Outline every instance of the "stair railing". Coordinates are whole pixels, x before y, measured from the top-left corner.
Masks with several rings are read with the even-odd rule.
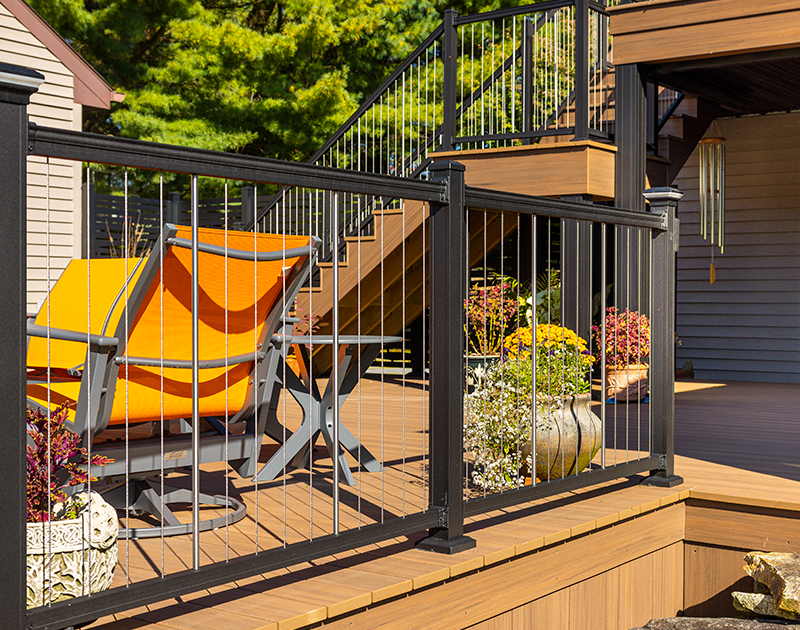
[[[447,10],[443,21],[311,158],[308,163],[393,176],[426,178],[433,151],[484,149],[536,143],[549,136],[572,136],[578,139],[604,139],[610,137],[608,110],[611,97],[605,78],[610,71],[608,19],[604,4],[588,0],[555,0],[464,17]],[[313,233],[323,238],[320,261],[333,259],[330,208],[318,205],[309,191],[284,188],[257,210],[259,228],[270,232]],[[375,207],[390,209],[403,201],[354,197],[339,205],[338,238],[343,256],[344,237],[371,232]]]

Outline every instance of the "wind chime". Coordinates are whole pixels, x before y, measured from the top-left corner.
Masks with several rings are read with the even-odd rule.
[[[719,248],[720,254],[724,254],[724,190],[725,168],[725,138],[719,137],[700,139],[699,146],[700,167],[699,171],[700,183],[699,187],[700,197],[700,233],[707,241],[710,237],[711,249],[710,283],[715,284],[714,247],[715,243]]]

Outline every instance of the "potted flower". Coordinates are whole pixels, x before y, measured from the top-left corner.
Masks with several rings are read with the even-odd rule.
[[[465,321],[464,328],[469,348],[467,358],[468,366],[472,372],[478,367],[485,369],[499,358],[502,350],[504,337],[517,317],[519,308],[519,302],[513,290],[513,279],[502,277],[494,277],[491,284],[475,283],[470,289],[465,304]]]
[[[66,426],[68,411],[66,403],[51,413],[27,408],[27,430],[29,437],[27,451],[27,607],[32,608],[107,589],[110,585],[117,560],[117,546],[118,524],[115,510],[96,493],[82,492],[67,496],[64,488],[87,483],[89,479],[87,470],[89,459],[85,449],[79,447],[80,437]],[[112,460],[94,454],[91,458],[91,465],[102,465]]]
[[[537,327],[535,341],[530,327],[524,327],[504,339],[505,356],[502,361],[488,368],[481,376],[472,392],[465,396],[465,447],[472,454],[474,465],[473,482],[484,489],[495,490],[515,488],[523,484],[533,469],[540,482],[578,473],[589,465],[601,444],[601,422],[591,411],[590,372],[594,359],[588,351],[585,342],[572,331],[555,325],[542,324]]]
[[[650,323],[646,316],[636,311],[619,311],[614,307],[609,307],[607,311],[605,323],[605,353],[606,361],[605,396],[610,403],[646,400],[648,391],[647,364],[644,359],[650,355]],[[598,326],[593,326],[596,351],[599,357],[603,346],[602,329]]]

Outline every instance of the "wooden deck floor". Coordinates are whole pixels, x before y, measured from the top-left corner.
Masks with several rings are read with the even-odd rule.
[[[553,543],[674,503],[691,496],[800,510],[800,388],[793,385],[689,382],[676,384],[676,467],[686,483],[671,490],[638,486],[639,478],[626,479],[471,519],[466,532],[477,540],[477,549],[450,557],[414,550],[415,539],[396,539],[341,555],[246,580],[104,619],[90,626],[107,630],[138,628],[179,630],[193,628],[226,629],[301,628],[435,584]],[[359,398],[354,392],[343,420],[385,466],[384,472],[357,474],[355,490],[342,486],[342,530],[420,510],[426,501],[423,481],[426,462],[426,393],[422,383],[409,380],[403,390],[395,380],[366,379]],[[206,533],[200,538],[203,564],[279,546],[331,532],[331,461],[318,450],[313,475],[303,469],[256,488],[232,474],[228,490],[247,504],[248,516],[237,525]],[[162,568],[168,573],[188,569],[191,557],[191,536],[174,536],[162,542],[159,538],[120,543],[120,561],[114,586],[158,576]],[[646,442],[638,423],[647,406],[607,407],[607,417],[617,414],[620,430],[607,436],[607,459],[636,456],[619,448],[626,438],[632,449],[638,439]],[[219,471],[204,470],[204,491],[225,492]],[[298,420],[287,405],[287,426],[294,428]],[[276,446],[266,445],[261,455],[264,461],[274,453]],[[618,449],[610,449],[615,436]]]

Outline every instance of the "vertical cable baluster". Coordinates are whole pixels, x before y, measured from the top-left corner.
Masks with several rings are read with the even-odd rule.
[[[510,130],[513,135],[515,133],[516,107],[516,35],[517,21],[515,15],[512,20],[512,44],[511,83],[510,106],[510,118],[511,126]]]
[[[532,289],[531,312],[531,380],[532,391],[531,402],[531,466],[532,486],[537,484],[537,461],[536,451],[537,419],[537,385],[538,373],[537,358],[538,350],[537,346],[538,316],[536,294],[537,262],[537,227],[538,219],[537,215],[531,215],[531,238],[532,244],[531,267],[531,285]]]
[[[91,164],[87,164],[86,171],[86,244],[87,266],[87,290],[86,294],[87,314],[87,349],[90,345],[89,340],[92,331],[91,322],[91,261],[92,257],[91,244]],[[92,481],[92,458],[93,434],[92,429],[93,425],[91,415],[92,411],[91,404],[87,404],[87,413],[85,427],[87,458],[87,488],[91,503]],[[84,586],[84,594],[91,593],[92,584],[90,566],[91,554],[84,554],[87,556],[82,569],[83,576],[82,584],[88,584],[88,589]],[[87,382],[87,400],[92,401],[92,378],[91,361],[87,361],[85,367]],[[88,530],[92,532],[92,511],[91,508],[88,512]],[[163,574],[163,548],[162,550],[162,576]]]
[[[258,252],[258,230],[254,227],[253,234],[253,250],[254,254],[253,261],[253,335],[253,365],[257,366],[258,338],[258,262],[254,252]],[[259,535],[259,499],[258,474],[254,478],[254,499],[255,507],[254,530],[254,554],[258,555],[259,551],[258,539]],[[251,457],[257,459],[258,455],[257,450],[259,447],[260,441],[259,436],[254,435],[253,445],[251,453]],[[258,423],[258,402],[256,397],[256,402],[253,413],[253,421],[254,433]],[[284,205],[283,216],[283,230],[286,230],[285,219],[285,207]],[[258,198],[257,193],[257,189],[254,185],[253,195],[254,199]],[[253,383],[254,392],[257,391],[258,383]]]
[[[641,228],[636,228],[636,234],[637,254],[636,258],[637,262],[636,286],[637,292],[636,307],[639,312],[639,316],[637,319],[637,364],[641,364],[642,355],[641,350],[641,336],[642,334],[641,319],[644,313],[641,292],[641,281],[643,269],[641,245],[641,236],[642,232]],[[641,458],[641,417],[641,395],[640,388],[641,368],[637,367],[636,381],[637,401],[637,459]]]
[[[427,227],[425,223],[425,213],[430,218],[430,207],[429,203],[423,203],[422,210],[423,214],[422,227],[422,244],[421,248],[422,258],[422,351],[422,407],[421,411],[422,425],[420,433],[422,441],[422,466],[421,475],[422,479],[421,498],[421,503],[423,510],[427,506],[426,499],[426,490],[427,484],[425,476],[426,466],[426,459],[427,435],[428,427],[426,421],[427,408],[426,403],[426,366],[427,362],[426,329],[426,311],[427,307],[426,294],[428,285],[427,278],[427,252],[426,239]],[[467,227],[467,235],[470,232]]]
[[[129,374],[130,366],[127,361],[128,357],[129,317],[129,288],[128,247],[129,243],[128,226],[128,168],[124,172],[124,210],[123,233],[123,246],[125,282],[124,324],[125,344],[124,356],[125,360],[125,420],[124,424],[125,432],[125,517],[126,529],[130,529],[130,491],[129,426]],[[126,586],[130,584],[130,538],[126,538]]]
[[[516,213],[516,234],[517,238],[516,259],[516,328],[518,332],[521,325],[520,311],[521,305],[520,295],[521,275],[521,227],[520,214]],[[519,332],[517,335],[516,362],[517,379],[516,386],[516,408],[518,411],[521,407],[519,398],[521,389],[520,376],[520,359],[521,355],[520,344],[521,340]],[[519,438],[517,436],[516,440],[515,460],[520,468],[522,466]],[[521,434],[519,425],[521,419],[519,413],[516,413],[516,436]],[[519,477],[517,483],[518,488],[520,484]],[[523,486],[525,482],[523,478],[522,482]]]
[[[360,230],[357,234],[357,277],[358,279],[356,287],[357,293],[357,337],[360,339],[362,335],[362,301],[361,286],[363,278],[361,268],[362,259],[361,257],[362,249],[361,251],[362,235]],[[359,447],[357,456],[358,464],[357,468],[358,474],[357,511],[357,525],[360,530],[362,523],[362,479],[361,456],[361,450]],[[363,443],[362,424],[362,386],[360,382],[358,386],[357,409],[358,434],[357,437],[359,444]],[[357,347],[357,372],[360,376],[362,372],[361,344],[359,343]]]
[[[159,293],[159,336],[160,348],[159,352],[160,362],[159,379],[160,403],[160,429],[159,434],[160,459],[159,472],[160,493],[161,563],[161,576],[165,576],[165,525],[164,516],[165,512],[164,497],[165,490],[164,485],[164,401],[164,307],[163,273],[164,253],[164,235],[163,231],[164,217],[163,173],[159,173],[159,180],[159,285],[161,289]]]
[[[193,567],[195,571],[199,570],[200,531],[199,506],[200,483],[199,472],[199,441],[200,427],[199,404],[199,252],[199,191],[198,176],[193,174],[191,180],[191,214],[192,248],[191,255],[192,277],[191,283],[192,317],[192,445],[192,545]]]
[[[601,468],[606,469],[606,393],[605,389],[606,375],[606,313],[607,307],[606,300],[607,270],[607,246],[606,223],[601,223],[601,307],[600,311],[601,321],[601,338],[600,349],[601,371],[600,385],[601,389],[601,425],[602,429],[601,440]]]
[[[406,476],[406,397],[406,358],[405,329],[407,324],[406,317],[406,254],[406,234],[405,227],[406,223],[405,206],[405,200],[401,200],[402,236],[402,268],[404,271],[402,275],[402,331],[401,345],[402,367],[402,376],[401,380],[402,392],[402,462],[401,466],[402,470],[402,514],[405,518],[406,512],[406,498],[405,494]]]
[[[229,349],[228,333],[229,329],[229,296],[228,292],[229,284],[228,247],[229,212],[228,197],[228,183],[227,178],[224,183],[224,322],[225,344],[225,444],[225,505],[230,506],[229,493],[230,480],[229,465],[229,423],[230,419],[229,406],[229,367],[228,363]],[[225,561],[229,562],[229,519],[225,520]],[[257,206],[257,200],[254,196],[254,202]],[[282,192],[285,196],[285,187]],[[254,232],[258,228],[254,226]]]
[[[50,192],[50,160],[49,155],[46,159],[46,177],[45,184],[46,206],[46,294],[46,329],[47,363],[46,367],[47,379],[47,406],[46,413],[48,418],[47,425],[47,453],[48,485],[53,484],[51,422],[52,412],[51,389],[51,306],[50,302],[51,282],[51,221]],[[43,573],[43,591],[44,589],[44,575],[47,575],[47,605],[52,604],[52,520],[50,516],[52,512],[52,493],[48,488],[47,505],[47,536],[46,569]]]
[[[287,422],[286,407],[287,401],[285,395],[282,402],[281,443],[283,445],[282,452],[282,469],[283,473],[282,484],[283,500],[282,504],[283,518],[283,546],[287,546],[287,470],[286,451],[287,431],[286,426]],[[294,324],[283,323],[279,329],[286,334],[287,328],[290,335],[294,332]],[[286,383],[286,373],[287,369],[286,360],[282,361],[282,383]],[[288,350],[284,344],[280,349],[284,355],[288,360]],[[286,189],[284,188],[282,194],[284,202],[282,205],[283,211],[285,214],[285,193]],[[311,282],[311,261],[309,256],[309,285]],[[282,313],[286,314],[286,306],[284,301]],[[309,214],[309,232],[311,228],[311,217]],[[309,334],[312,326],[312,322],[309,322]],[[302,198],[306,198],[305,192]],[[286,344],[285,340],[281,343]]]
[[[618,320],[620,299],[619,282],[620,277],[619,264],[619,250],[621,241],[620,234],[621,229],[619,225],[615,224],[614,229],[615,233],[614,244],[614,301],[615,305],[614,310],[613,326],[614,330],[613,335],[614,344],[612,356],[614,363],[614,387],[611,392],[614,397],[616,403],[616,394],[614,390],[617,386],[617,382],[619,377],[617,373],[619,352],[618,341]],[[617,412],[618,406],[614,404],[613,412],[614,436],[614,464],[616,465],[618,461],[618,434],[619,432]]]
[[[630,327],[631,285],[631,230],[630,226],[626,226],[625,230],[626,240],[626,245],[625,249],[626,253],[625,269],[626,291],[626,306],[625,327]],[[630,448],[630,420],[629,407],[626,396],[625,415],[626,437],[626,464],[629,460]],[[630,380],[630,339],[626,333],[625,350],[625,357],[626,387]]]
[[[380,329],[381,347],[380,356],[384,356],[385,347],[384,343],[385,307],[384,301],[385,293],[385,229],[381,229],[380,248],[381,252],[380,259],[380,312],[381,316]],[[382,366],[381,373],[381,401],[380,424],[381,429],[380,433],[381,437],[381,462],[386,461],[385,456],[385,371]],[[386,466],[381,466],[381,489],[380,522],[384,523],[385,503],[385,476]],[[381,197],[380,207],[382,218],[386,209],[383,204],[383,198]]]
[[[331,455],[333,462],[333,530],[334,535],[339,535],[339,489],[340,461],[339,454],[340,450],[339,437],[339,311],[339,290],[338,221],[339,211],[338,207],[339,193],[333,193],[333,209],[334,223],[332,232],[334,253],[333,262],[332,331],[333,340],[332,347],[332,370],[331,377],[333,385],[332,394],[332,405],[331,409],[333,428],[333,451]]]
[[[465,254],[464,269],[466,290],[464,320],[465,324],[464,347],[464,372],[470,377],[469,369],[470,337],[472,326],[470,321],[472,301],[471,299],[470,252],[470,219],[472,212],[468,209],[465,214]],[[465,452],[464,463],[464,499],[468,499],[469,473],[469,462]],[[465,417],[470,418],[471,399],[466,395],[465,410]]]

